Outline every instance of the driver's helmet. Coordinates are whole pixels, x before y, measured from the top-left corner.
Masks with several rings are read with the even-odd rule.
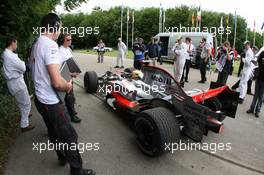
[[[131,78],[134,79],[142,79],[144,75],[142,71],[138,70],[134,70],[131,75]]]

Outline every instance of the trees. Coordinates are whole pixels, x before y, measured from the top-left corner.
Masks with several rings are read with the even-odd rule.
[[[82,48],[92,47],[96,45],[96,44],[99,39],[103,39],[106,44],[111,47],[116,47],[116,40],[120,35],[120,16],[121,8],[119,7],[112,8],[107,11],[97,7],[92,13],[88,14],[81,13],[77,14],[71,14],[61,15],[65,26],[89,26],[93,27],[98,25],[100,29],[99,35],[88,35],[82,38],[75,36],[73,41],[75,46]],[[134,37],[142,37],[147,43],[150,39],[150,37],[155,36],[158,32],[159,8],[143,8],[143,9],[135,11],[135,25]],[[197,12],[197,8],[184,6],[172,8],[166,10],[166,20],[165,25],[167,29],[171,27],[180,27],[180,25],[186,27],[192,27],[192,14]],[[223,17],[223,27],[226,28],[227,26],[231,27],[231,33],[228,37],[228,39],[233,45],[234,35],[234,14],[227,14],[210,11],[202,11],[202,19],[201,28],[205,27],[209,28],[220,28],[220,22],[222,15]],[[237,50],[241,52],[243,49],[243,43],[246,38],[246,28],[247,26],[246,21],[242,16],[237,16],[237,31],[236,46]],[[123,41],[127,42],[126,41],[126,14],[127,8],[124,9],[123,28]],[[260,48],[262,45],[262,39],[259,33],[256,33],[256,45]],[[131,19],[129,22],[129,46],[131,46]],[[253,32],[249,30],[249,40],[253,42]],[[216,38],[220,44],[220,34],[216,32],[217,33]],[[227,37],[225,33],[222,37],[222,41],[226,41]],[[229,19],[227,24],[227,18]],[[195,21],[196,24],[196,18]]]

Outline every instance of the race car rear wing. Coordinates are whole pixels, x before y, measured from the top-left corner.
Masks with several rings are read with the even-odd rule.
[[[232,118],[235,118],[236,113],[238,104],[239,94],[238,92],[231,90],[228,86],[224,86],[221,84],[215,82],[211,82],[209,91],[211,89],[217,89],[222,87],[226,87],[225,88],[222,92],[217,95],[217,99],[219,100],[222,105],[221,111],[223,114]]]

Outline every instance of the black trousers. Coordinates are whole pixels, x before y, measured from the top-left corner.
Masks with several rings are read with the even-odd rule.
[[[204,59],[201,59],[200,67],[201,79],[203,81],[207,81],[206,76],[206,69],[208,61],[206,62],[204,62]]]
[[[218,73],[217,83],[219,83],[225,85],[227,83],[228,75],[229,77],[229,72],[227,72],[223,70],[223,71]]]
[[[238,71],[238,75],[237,75],[239,78],[244,65],[243,61],[241,59]]]
[[[141,70],[142,66],[142,61],[138,60],[140,61],[137,60],[134,60],[134,68],[140,70]]]
[[[67,161],[70,165],[71,169],[75,170],[77,169],[81,170],[82,168],[82,160],[78,149],[70,149],[71,144],[72,145],[76,145],[76,147],[78,147],[77,142],[78,137],[76,132],[69,120],[66,116],[65,114],[64,105],[61,103],[56,104],[52,105],[48,105],[41,103],[35,96],[35,104],[38,111],[41,115],[45,123],[48,130],[48,134],[50,142],[57,145],[62,144],[62,145],[67,144],[69,149],[65,149],[61,148],[55,150],[59,159],[62,159]]]
[[[188,76],[191,64],[191,60],[186,60],[183,72],[183,75],[181,80],[182,82],[184,78],[187,82],[188,79]]]
[[[76,100],[74,94],[73,89],[68,93],[66,93],[65,98],[65,104],[68,112],[71,118],[75,116],[77,113],[75,109],[75,102]]]

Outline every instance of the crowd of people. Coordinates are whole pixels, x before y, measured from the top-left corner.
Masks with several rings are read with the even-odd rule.
[[[200,70],[201,80],[197,83],[205,83],[207,80],[206,73],[208,68],[214,62],[216,66],[216,72],[218,72],[218,76],[216,82],[223,85],[226,85],[229,75],[233,74],[235,60],[238,59],[238,54],[235,48],[232,48],[230,43],[226,41],[215,51],[211,43],[208,42],[206,38],[202,38],[198,46],[196,47],[192,44],[192,40],[190,37],[186,37],[184,41],[180,35],[176,35],[176,42],[171,50],[174,54],[174,63],[173,70],[175,79],[183,88],[185,82],[188,83],[189,72],[193,59],[195,59],[195,67]],[[246,95],[246,94],[253,95],[251,88],[252,80],[260,76],[259,74],[256,57],[258,50],[256,46],[251,47],[250,41],[245,41],[244,44],[245,49],[241,55],[241,59],[238,74],[239,79],[232,87],[233,90],[239,89],[239,94],[240,92],[238,103],[242,104]],[[149,63],[156,67],[158,60],[162,66],[162,57],[161,57],[163,50],[162,43],[156,37],[151,37],[149,43],[145,45],[143,38],[136,38],[132,48],[132,51],[134,55],[134,68],[140,70],[143,64]],[[127,46],[122,42],[121,38],[118,38],[118,51],[117,62],[115,68],[124,68],[124,63],[125,54],[127,51]],[[100,39],[98,46],[99,49],[101,45],[105,46]],[[259,117],[259,110],[256,110],[255,115]],[[100,51],[98,48],[98,60],[100,56]],[[121,66],[118,65],[121,61]],[[259,95],[260,92],[256,93]],[[262,106],[257,103],[260,107]]]
[[[187,37],[183,40],[182,36],[178,35],[176,37],[176,42],[172,49],[174,56],[174,65],[173,67],[174,77],[177,83],[183,87],[184,87],[184,82],[188,83],[189,70],[192,63],[191,60],[195,57],[196,62],[195,66],[200,69],[201,80],[197,83],[203,83],[207,82],[206,71],[213,61],[216,66],[216,72],[218,72],[218,76],[216,82],[223,85],[227,85],[228,77],[233,73],[235,60],[238,59],[238,54],[235,48],[227,41],[225,42],[215,51],[211,43],[206,42],[208,41],[203,37],[196,49],[192,42],[191,38]],[[238,74],[239,80],[232,87],[233,91],[239,88],[239,96],[238,103],[242,104],[247,93],[254,96],[253,101],[247,113],[254,113],[257,118],[259,116],[261,105],[264,100],[263,75],[263,59],[264,50],[257,56],[258,49],[255,45],[251,47],[250,41],[244,41],[244,50],[241,56],[241,61]],[[143,38],[138,38],[134,44],[132,50],[134,54],[134,68],[140,70],[145,61],[149,59],[153,66],[156,66],[156,60],[161,60],[162,44],[155,38],[151,38],[151,42],[145,46]],[[251,89],[252,79],[256,80],[255,90],[255,94],[252,93]]]

